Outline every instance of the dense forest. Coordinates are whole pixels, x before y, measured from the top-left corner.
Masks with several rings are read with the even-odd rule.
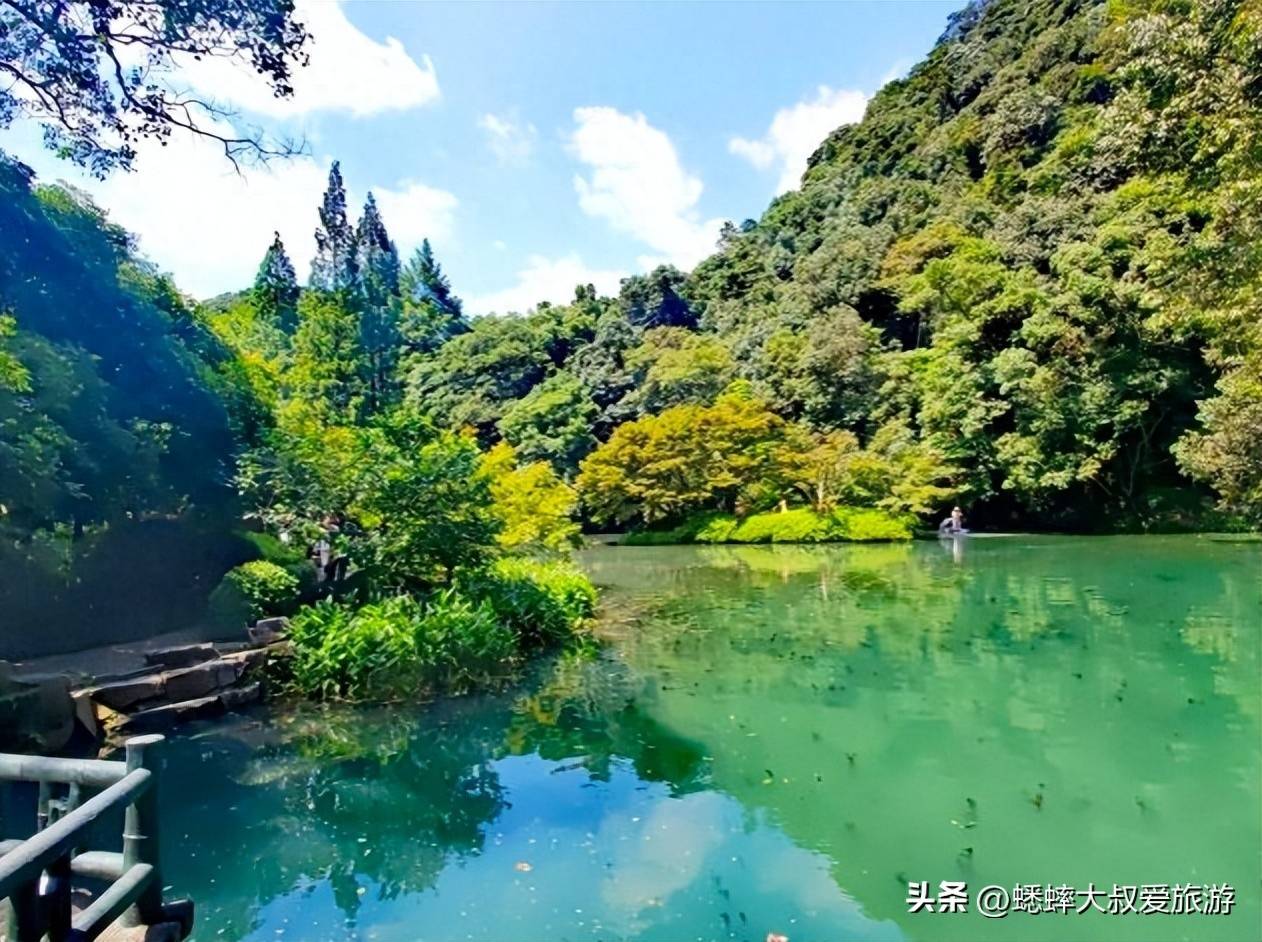
[[[923,513],[953,498],[968,503],[973,520],[994,526],[1082,530],[1227,526],[1262,509],[1262,426],[1258,311],[1259,9],[1248,3],[993,2],[959,12],[928,59],[878,93],[861,123],[836,130],[815,152],[800,189],[776,199],[760,220],[726,226],[718,252],[687,275],[666,267],[626,280],[617,299],[600,299],[581,287],[573,304],[517,318],[487,318],[411,367],[408,394],[449,427],[474,427],[485,441],[502,439],[574,476],[595,523],[651,522],[701,509],[756,510],[781,500],[868,504]]]
[[[136,253],[133,240],[79,192],[40,184],[15,160],[0,161],[0,606],[30,638],[70,631],[101,639],[178,627],[229,596],[253,615],[315,598],[303,552],[323,542],[349,606],[304,608],[312,639],[408,622],[407,646],[447,625],[473,646],[446,666],[505,659],[513,647],[496,626],[531,635],[540,611],[515,608],[532,585],[562,601],[541,620],[558,636],[591,602],[563,569],[528,570],[529,560],[571,547],[581,526],[664,532],[681,539],[897,538],[961,501],[974,525],[1079,530],[1236,527],[1262,520],[1262,337],[1257,287],[1262,269],[1262,9],[1252,2],[989,0],[958,12],[928,58],[875,95],[862,122],[836,130],[816,151],[800,188],[776,199],[760,219],[725,226],[716,253],[688,274],[667,266],[625,279],[616,298],[580,284],[571,303],[469,319],[428,242],[402,260],[371,195],[353,223],[336,163],[320,206],[310,281],[302,287],[279,236],[266,248],[251,288],[198,304]],[[309,685],[348,693],[346,674],[321,676],[313,660]]]

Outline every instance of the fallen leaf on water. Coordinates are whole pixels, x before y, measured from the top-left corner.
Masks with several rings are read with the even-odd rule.
[[[773,932],[769,932],[766,937],[766,942],[789,942],[788,936]]]
[[[529,872],[533,869],[531,864],[525,861],[518,861],[514,866],[515,870],[522,872]]]

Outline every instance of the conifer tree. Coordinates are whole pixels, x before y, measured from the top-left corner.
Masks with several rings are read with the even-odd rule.
[[[330,171],[328,183],[319,212],[320,223],[315,232],[317,252],[312,262],[310,281],[311,287],[328,291],[346,291],[355,289],[358,281],[358,269],[356,257],[357,240],[355,232],[348,219],[346,209],[346,196],[339,163],[335,160]]]
[[[359,273],[362,293],[365,303],[371,306],[384,304],[386,300],[399,294],[400,264],[397,250],[389,236],[373,196],[369,192],[356,233],[356,262]]]
[[[255,310],[260,319],[291,335],[297,327],[297,305],[300,291],[293,266],[277,231],[258,269],[251,294]]]
[[[356,232],[356,263],[358,271],[358,301],[360,309],[359,334],[367,371],[366,381],[369,409],[375,409],[394,401],[397,390],[396,370],[400,343],[400,308],[399,287],[400,265],[396,247],[390,238],[371,192],[367,198]]]
[[[346,295],[320,291],[304,293],[299,305],[299,326],[294,339],[294,365],[287,377],[290,398],[309,404],[322,421],[331,424],[353,424],[363,415],[369,394],[364,382],[367,372],[366,359],[359,337],[357,312],[350,306]]]
[[[425,239],[404,268],[400,277],[400,289],[403,305],[401,328],[405,342],[413,349],[423,351],[433,350],[452,337],[465,332],[470,328],[463,316],[461,300],[452,292],[450,283],[434,256],[429,240]]]

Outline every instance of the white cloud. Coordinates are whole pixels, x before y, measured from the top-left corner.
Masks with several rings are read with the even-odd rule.
[[[702,181],[685,170],[668,135],[649,124],[643,114],[628,115],[610,107],[582,107],[573,112],[577,127],[568,140],[573,154],[591,169],[590,176],[576,175],[574,181],[581,209],[588,215],[606,220],[617,230],[633,236],[653,249],[656,255],[686,269],[713,252],[722,220],[700,221],[697,207],[703,188]]]
[[[839,126],[859,121],[863,116],[869,96],[859,90],[835,90],[821,84],[815,97],[777,111],[766,134],[757,140],[735,137],[729,141],[729,151],[748,160],[758,169],[767,169],[779,163],[781,173],[776,192],[785,192],[798,186],[810,156],[828,135]]]
[[[293,78],[294,94],[288,98],[275,98],[265,81],[240,62],[215,58],[183,63],[182,78],[222,102],[252,113],[275,118],[288,118],[320,111],[337,111],[360,117],[387,111],[405,110],[435,101],[441,96],[436,71],[428,55],[415,60],[397,38],[388,37],[380,43],[359,31],[348,19],[341,3],[333,0],[297,0],[295,18],[305,25],[312,37],[308,44],[309,64],[295,69]]]
[[[249,286],[274,230],[279,231],[301,279],[305,281],[314,246],[317,209],[326,184],[330,160],[305,156],[273,162],[270,167],[248,168],[242,176],[234,173],[216,144],[186,135],[173,135],[166,147],[143,141],[138,161],[140,174],[116,173],[103,182],[90,179],[62,164],[49,169],[90,193],[110,214],[111,219],[138,235],[141,251],[163,269],[173,273],[181,289],[199,298]],[[443,240],[451,231],[458,199],[452,194],[409,179],[387,187],[372,186],[390,233],[404,254],[424,237]],[[350,180],[347,204],[356,219],[367,189]]]
[[[371,188],[389,232],[404,257],[425,238],[435,241],[444,241],[450,236],[458,201],[452,193],[412,180],[401,180],[392,188]],[[358,212],[358,203],[354,206]]]
[[[498,116],[488,112],[477,121],[478,125],[486,134],[489,147],[500,162],[506,164],[524,162],[532,154],[537,138],[537,130],[532,123],[520,121],[517,117],[510,115]]]
[[[624,273],[620,271],[593,269],[586,266],[577,254],[572,253],[562,257],[553,259],[534,254],[528,258],[526,268],[518,272],[516,284],[500,291],[465,298],[465,309],[472,314],[525,312],[544,300],[558,305],[573,301],[576,285],[594,284],[600,294],[614,294]]]

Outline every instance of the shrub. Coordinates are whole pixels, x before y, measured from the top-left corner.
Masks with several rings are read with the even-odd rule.
[[[703,543],[729,543],[732,533],[740,523],[740,519],[730,514],[712,512],[693,515],[674,528],[663,530],[640,530],[625,534],[620,541],[623,545],[669,545],[698,542]]]
[[[586,575],[569,563],[537,560],[524,557],[504,557],[486,569],[465,575],[460,586],[472,597],[485,600],[494,610],[501,622],[511,629],[526,647],[562,641],[572,636],[585,620],[594,614],[597,598],[596,590]]]
[[[834,529],[837,535],[833,538],[851,541],[886,541],[907,540],[913,538],[916,518],[909,514],[894,514],[883,510],[847,507],[841,507],[832,513]]]
[[[257,560],[244,563],[230,570],[211,594],[208,603],[208,617],[214,625],[225,628],[237,628],[253,622],[264,616],[286,613],[296,601],[301,585],[298,577],[280,566],[264,560]]]
[[[790,510],[758,514],[745,518],[730,534],[729,541],[743,543],[786,542],[824,542],[835,538],[833,521],[830,515],[817,513],[809,508],[797,508]]]
[[[290,635],[294,653],[290,666],[290,685],[297,693],[321,699],[385,700],[422,695],[436,689],[460,689],[502,671],[514,661],[517,651],[514,633],[497,619],[494,609],[485,601],[475,602],[450,588],[422,602],[408,596],[398,596],[357,608],[326,600],[300,610],[291,622]]]
[[[829,512],[820,512],[804,507],[774,511],[738,518],[731,515],[714,513],[694,516],[670,530],[638,531],[625,535],[620,542],[629,545],[663,545],[693,543],[814,543],[836,541],[883,541],[912,539],[916,517],[873,508],[841,507]]]

